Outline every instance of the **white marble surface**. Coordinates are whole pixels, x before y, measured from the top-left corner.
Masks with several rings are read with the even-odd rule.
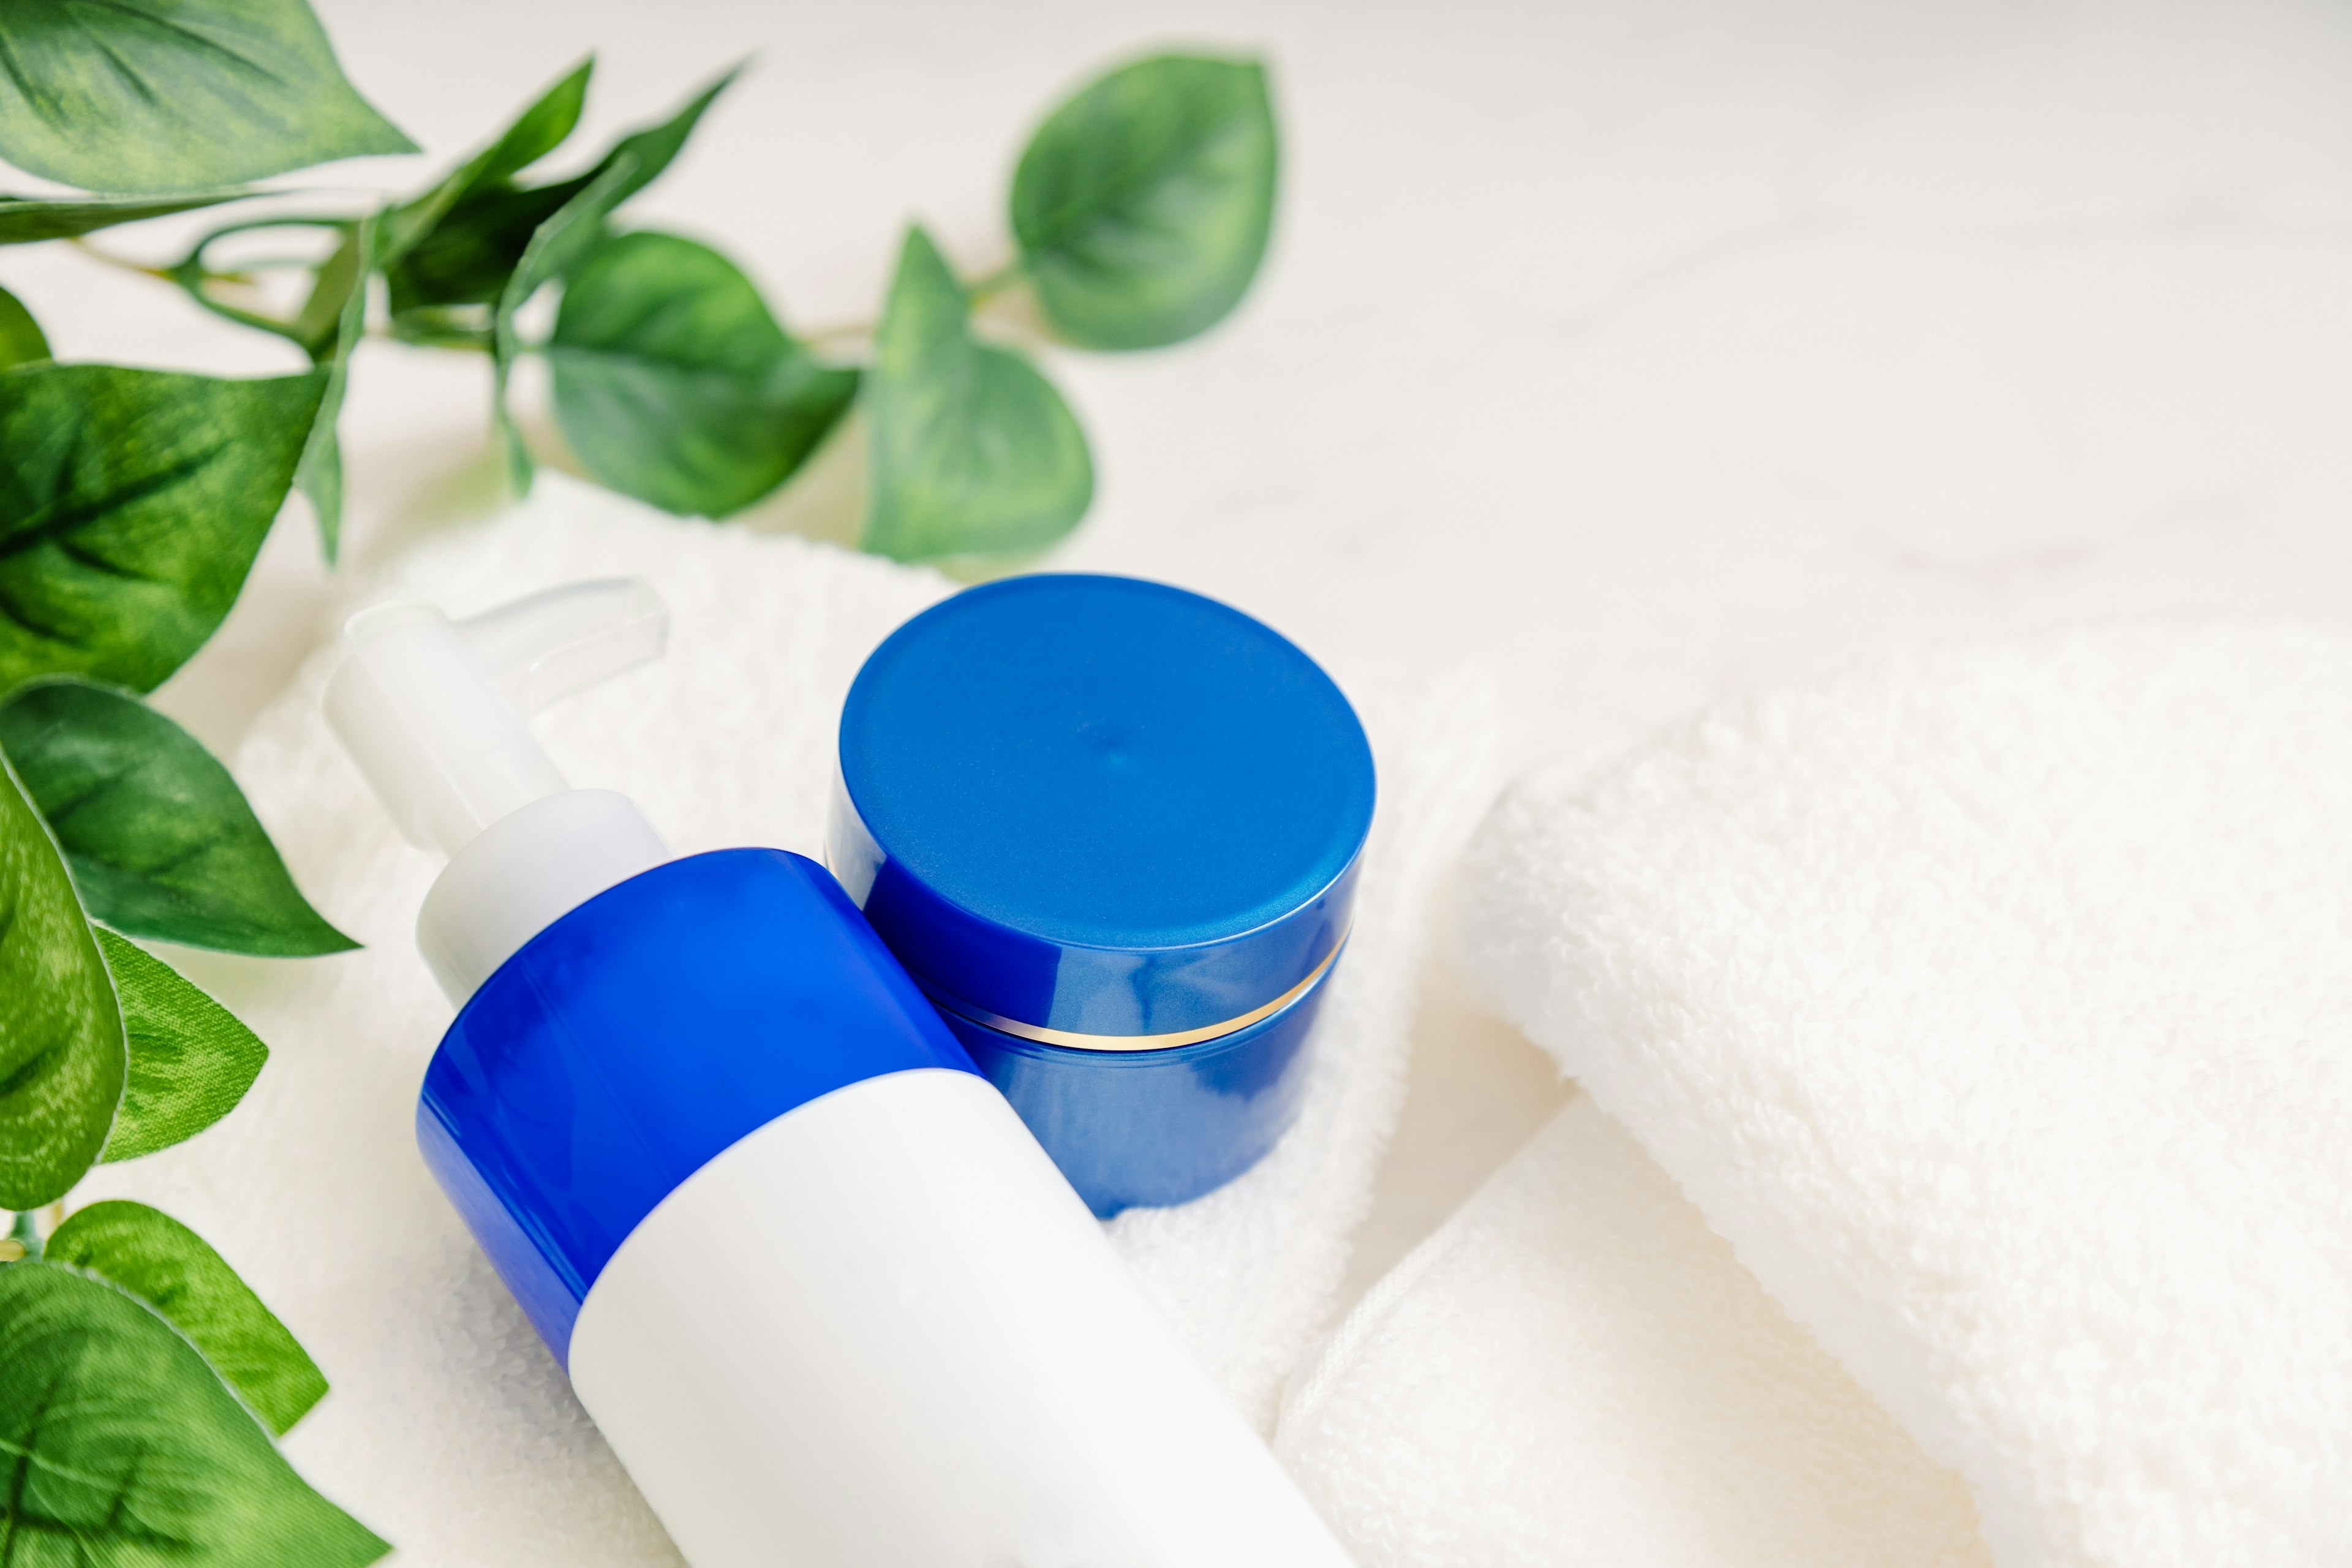
[[[1142,357],[1052,356],[1095,440],[1102,482],[1096,513],[1050,563],[1156,574],[1232,599],[1334,658],[1491,665],[1514,709],[1517,755],[1612,744],[1757,674],[1852,649],[2124,619],[2352,616],[2352,12],[2336,4],[1813,3],[1133,5],[677,0],[658,7],[532,0],[320,6],[353,77],[438,158],[459,153],[582,51],[604,50],[590,125],[599,133],[664,110],[699,78],[751,49],[757,67],[712,113],[688,155],[634,211],[723,243],[801,325],[870,315],[905,217],[919,213],[975,272],[1005,255],[1001,192],[1025,127],[1056,92],[1109,56],[1170,38],[1262,47],[1275,59],[1290,155],[1276,248],[1258,291],[1207,341]],[[1438,976],[1421,1024],[1414,1090],[1356,1277],[1374,1278],[1536,1126],[1561,1096],[1533,1052]],[[370,344],[346,416],[357,554],[489,504],[479,361]],[[64,355],[248,372],[289,364],[279,345],[197,316],[163,287],[50,248],[0,251],[0,282],[27,297]],[[282,527],[235,619],[163,699],[225,748],[312,638],[329,590],[303,526]],[[856,465],[839,452],[763,521],[837,533],[856,504]],[[343,184],[412,184],[424,164],[381,160],[335,172]],[[162,224],[117,243],[165,255],[174,231]]]

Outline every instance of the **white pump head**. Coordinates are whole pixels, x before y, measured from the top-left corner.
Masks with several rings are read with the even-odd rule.
[[[344,631],[351,656],[328,686],[326,717],[412,845],[453,856],[482,830],[522,805],[566,789],[565,782],[528,731],[526,720],[557,699],[662,655],[667,640],[667,610],[650,586],[635,578],[570,584],[455,623],[435,606],[412,601],[379,605],[353,616]]]
[[[352,617],[344,633],[350,654],[325,692],[326,717],[409,842],[452,857],[419,912],[418,944],[444,989],[459,1006],[489,973],[552,921],[589,897],[669,858],[659,837],[626,798],[605,791],[572,790],[527,728],[527,718],[558,698],[661,656],[668,621],[659,596],[639,579],[610,579],[559,586],[456,623],[434,606],[411,601],[377,606]]]

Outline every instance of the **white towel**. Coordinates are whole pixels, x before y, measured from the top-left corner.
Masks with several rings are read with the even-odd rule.
[[[2088,634],[2050,646],[1914,656],[1725,705],[1592,776],[1539,773],[1506,796],[1474,845],[1464,950],[1511,1016],[1623,1123],[1766,1288],[1932,1456],[1967,1479],[1993,1560],[2007,1566],[2342,1568],[2352,1545],[2352,644],[2313,632]]]
[[[162,1205],[213,1241],[307,1343],[335,1388],[289,1439],[289,1454],[315,1484],[429,1568],[614,1568],[678,1561],[422,1165],[411,1131],[417,1085],[449,1012],[413,949],[412,921],[438,863],[402,844],[319,718],[331,651],[315,658],[256,729],[236,770],[308,892],[365,951],[293,964],[173,954],[264,1036],[273,1058],[247,1102],[219,1126],[176,1150],[94,1173],[74,1200],[127,1194]],[[631,794],[681,852],[752,842],[813,852],[820,842],[839,704],[864,655],[899,621],[952,588],[943,578],[821,545],[668,518],[551,474],[528,503],[499,521],[429,542],[362,595],[421,594],[462,613],[570,578],[635,573],[655,583],[672,608],[672,648],[663,662],[560,705],[537,728],[572,781]],[[1298,1127],[1260,1169],[1193,1206],[1121,1217],[1114,1237],[1240,1402],[1264,1419],[1279,1382],[1322,1324],[1400,1100],[1430,882],[1492,796],[1492,712],[1482,681],[1354,681],[1339,670],[1373,739],[1382,793],[1352,942],[1318,1026],[1316,1073]]]
[[[1934,1463],[1761,1289],[1653,1161],[1585,1096],[1577,1099],[1364,1300],[1284,1405],[1276,1450],[1366,1568],[1979,1568],[1987,1563],[1971,1502],[1958,1478]]]

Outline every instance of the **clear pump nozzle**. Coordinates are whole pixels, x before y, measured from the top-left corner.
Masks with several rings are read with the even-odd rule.
[[[325,692],[326,718],[410,843],[452,858],[419,912],[418,944],[446,993],[461,1006],[483,978],[544,926],[589,897],[669,858],[658,836],[625,797],[605,791],[572,789],[529,731],[527,719],[551,701],[661,656],[667,643],[667,612],[653,588],[638,579],[605,579],[551,588],[459,622],[417,601],[383,605],[355,615],[344,630],[349,655]]]
[[[668,618],[659,596],[640,579],[611,579],[564,585],[520,599],[463,621],[452,621],[436,606],[414,601],[378,605],[353,616],[344,631],[350,657],[330,683],[325,702],[328,720],[410,843],[453,857],[479,832],[519,807],[568,787],[527,728],[527,719],[562,697],[662,655]]]

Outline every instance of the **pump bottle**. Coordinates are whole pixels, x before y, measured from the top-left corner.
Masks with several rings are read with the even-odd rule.
[[[409,840],[450,857],[419,913],[418,945],[458,1013],[426,1071],[416,1120],[424,1156],[679,1549],[695,1568],[1347,1568],[1344,1553],[1114,1253],[1089,1212],[823,867],[787,852],[747,847],[675,858],[635,805],[614,792],[570,789],[525,725],[542,704],[660,654],[667,623],[650,588],[625,579],[558,588],[463,622],[414,603],[364,611],[347,627],[348,656],[326,695],[330,721]]]

